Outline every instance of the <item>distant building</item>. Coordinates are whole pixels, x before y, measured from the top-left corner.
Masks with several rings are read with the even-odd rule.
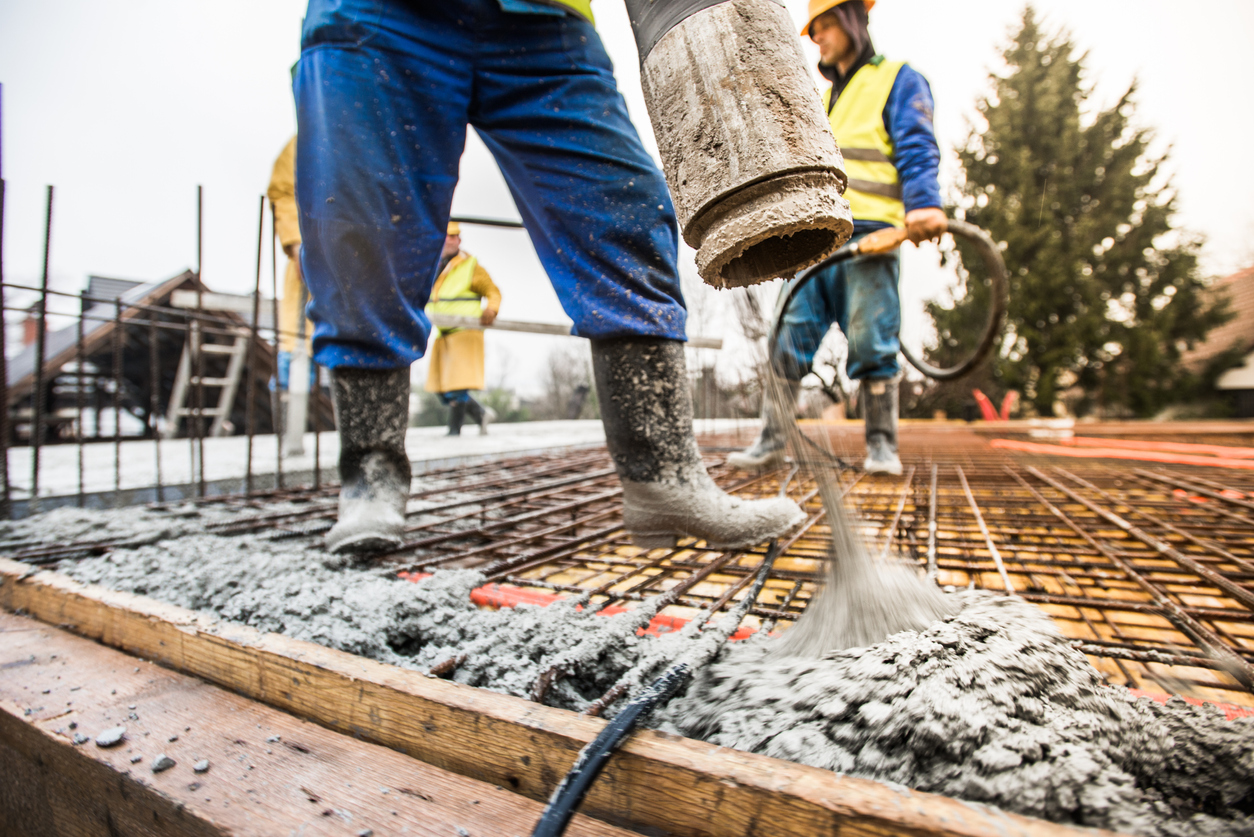
[[[1209,332],[1205,341],[1184,354],[1182,363],[1195,371],[1200,371],[1220,354],[1234,347],[1244,354],[1244,364],[1223,373],[1216,382],[1216,388],[1234,398],[1236,415],[1240,417],[1254,417],[1254,266],[1233,274],[1212,286],[1208,291],[1212,298],[1228,296],[1234,317],[1229,322]]]

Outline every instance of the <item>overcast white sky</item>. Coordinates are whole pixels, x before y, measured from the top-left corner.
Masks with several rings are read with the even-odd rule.
[[[52,287],[75,291],[93,274],[148,280],[170,277],[195,263],[195,185],[206,188],[204,279],[216,291],[249,292],[253,283],[258,195],[264,191],[274,158],[295,129],[288,70],[298,54],[301,0],[182,0],[95,0],[0,1],[0,82],[3,86],[3,172],[7,182],[5,280],[33,284],[41,273],[44,185],[56,185],[51,266]],[[1113,101],[1136,76],[1140,82],[1137,119],[1170,143],[1184,226],[1206,235],[1205,268],[1219,276],[1254,262],[1254,167],[1247,162],[1254,121],[1247,80],[1254,76],[1254,2],[1233,0],[1040,0],[1035,4],[1050,28],[1066,27],[1087,55],[1090,74],[1104,103]],[[909,62],[929,78],[937,102],[937,132],[946,158],[942,181],[953,178],[952,148],[960,142],[1023,5],[1005,0],[880,0],[870,17],[878,50]],[[468,229],[464,244],[490,269],[505,295],[502,316],[516,320],[565,321],[523,232]],[[636,49],[619,0],[595,0],[594,9],[634,120],[651,149],[655,147],[639,87]],[[535,392],[547,354],[562,338],[490,334],[488,380]],[[518,217],[490,156],[472,135],[453,208],[456,213]],[[945,286],[928,253],[907,253],[903,281],[904,337],[916,347],[924,334],[920,301]],[[710,312],[701,328],[715,333],[729,328],[727,291],[689,302]],[[807,1],[786,0],[799,26]],[[695,278],[690,252],[685,253],[684,272]],[[731,351],[719,362],[735,365]]]

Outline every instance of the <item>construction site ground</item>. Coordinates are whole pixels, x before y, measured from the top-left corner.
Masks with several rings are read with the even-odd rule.
[[[109,797],[130,782],[147,815],[189,819],[168,833],[224,833],[235,822],[218,809],[237,792],[236,814],[261,792],[289,802],[242,816],[260,834],[263,818],[312,833],[400,833],[393,815],[417,833],[450,833],[423,824],[441,822],[461,833],[523,833],[539,806],[514,807],[517,821],[429,810],[416,784],[369,778],[369,797],[336,799],[322,787],[372,763],[371,746],[408,754],[403,771],[438,770],[449,799],[509,807],[507,796],[543,800],[602,721],[542,705],[548,691],[578,672],[541,670],[526,700],[450,683],[466,660],[450,656],[423,674],[265,634],[138,596],[85,587],[44,568],[131,548],[144,539],[124,528],[62,540],[34,519],[11,524],[5,542],[0,602],[10,612],[0,629],[13,640],[3,656],[5,746],[31,764],[30,781],[52,795],[62,771],[78,772],[111,812]],[[849,469],[842,484],[866,540],[878,554],[910,560],[944,587],[1009,591],[1041,607],[1111,685],[1217,704],[1237,718],[1254,704],[1254,423],[1147,424],[953,423],[903,423],[901,477],[868,477]],[[375,567],[414,581],[440,569],[474,569],[486,579],[470,596],[479,607],[496,608],[581,597],[605,614],[655,606],[644,632],[663,635],[736,607],[763,561],[765,550],[721,551],[688,541],[676,549],[643,551],[623,534],[618,482],[596,426],[580,422],[545,428],[499,425],[491,436],[444,440],[431,428],[412,435],[409,449],[421,459],[406,544]],[[781,833],[812,833],[842,822],[875,833],[990,833],[1067,833],[1067,829],[924,794],[910,794],[757,756],[696,748],[695,743],[650,733],[636,737],[587,803],[586,834],[615,825],[690,833],[735,833],[749,819],[773,811],[790,822]],[[752,442],[755,423],[697,424],[707,462],[718,483],[741,496],[773,496],[784,486],[809,514],[804,528],[785,543],[763,590],[732,638],[787,629],[814,596],[829,537],[814,483],[790,468],[753,476],[723,467],[725,453]],[[187,776],[194,752],[173,739],[184,701],[173,696],[156,711],[171,717],[158,728],[102,686],[117,680],[117,695],[215,694],[197,716],[251,713],[249,724],[289,740],[331,735],[319,787],[295,782],[303,752],[266,745],[260,732],[215,741],[215,764],[227,751],[242,778],[266,764],[273,790],[233,783],[200,800],[210,779],[225,780],[225,770]],[[313,562],[335,514],[335,485],[227,494],[203,500],[203,529],[225,539],[246,534],[306,547]],[[146,767],[160,749],[148,743],[125,752],[75,743],[74,717],[94,736],[107,718],[123,722],[134,713],[131,736],[161,736],[180,767],[157,774]],[[802,429],[829,454],[856,464],[861,456],[861,423],[808,423]],[[692,788],[669,800],[651,800],[650,785],[660,774],[681,782]],[[327,436],[320,442],[327,481],[334,458]],[[715,828],[703,815],[741,805]],[[732,775],[738,790],[703,795]],[[101,718],[77,716],[85,703]]]

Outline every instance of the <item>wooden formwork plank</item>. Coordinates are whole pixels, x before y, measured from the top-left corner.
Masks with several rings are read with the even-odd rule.
[[[605,721],[401,669],[313,644],[220,621],[143,597],[83,585],[54,572],[29,573],[26,565],[0,558],[0,607],[28,614],[342,732],[395,749],[440,768],[502,786],[536,800],[546,799],[581,750],[603,728]],[[666,831],[684,837],[719,837],[767,833],[775,835],[939,835],[1053,837],[1096,834],[978,806],[651,731],[639,731],[610,762],[581,809],[607,822]]]
[[[507,837],[529,832],[542,811],[540,803],[407,757],[379,745],[359,741],[247,699],[25,617],[0,612],[0,830],[2,834],[318,835],[407,834],[440,837],[461,833]],[[587,837],[629,837],[629,832],[585,816],[578,816],[569,832]],[[124,724],[126,738],[115,747],[99,748],[92,739],[102,730]],[[166,754],[176,764],[154,774],[153,760]],[[204,758],[208,771],[196,773],[194,767]]]

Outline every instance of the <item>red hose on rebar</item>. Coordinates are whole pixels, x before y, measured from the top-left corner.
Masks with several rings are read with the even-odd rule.
[[[1044,444],[1008,439],[995,439],[990,442],[990,447],[1002,450],[1012,450],[1020,452],[1073,458],[1108,459],[1119,459],[1158,462],[1170,464],[1198,465],[1231,469],[1254,470],[1254,460],[1225,458],[1141,450],[1125,450],[1112,447],[1098,448],[1079,448]]]
[[[496,609],[513,607],[524,604],[528,604],[545,607],[565,599],[561,594],[525,589],[509,585],[492,583],[473,589],[469,598],[476,606]],[[656,636],[681,630],[691,620],[681,617],[658,614],[653,617],[648,625],[639,629],[637,635],[651,635]],[[756,629],[742,626],[730,636],[729,640],[743,640],[754,634]],[[401,572],[399,577],[408,581],[419,582],[429,577],[431,573]],[[607,616],[624,613],[626,608],[611,605],[597,611],[598,615]]]

